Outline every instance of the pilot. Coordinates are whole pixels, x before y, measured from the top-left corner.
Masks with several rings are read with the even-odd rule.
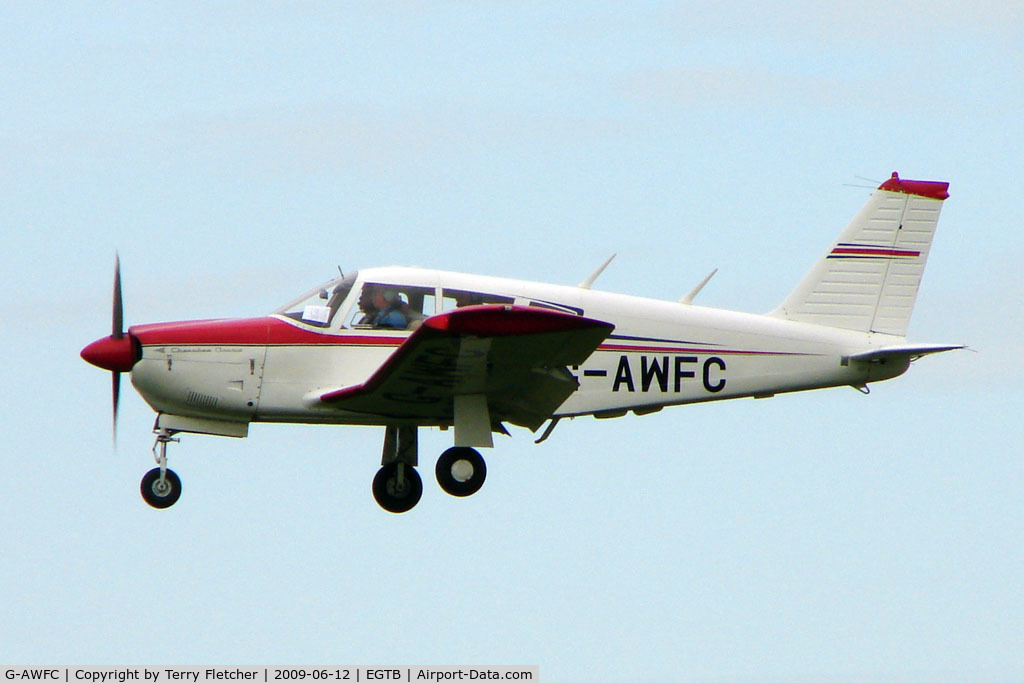
[[[371,285],[366,286],[361,294],[359,302],[360,309],[365,313],[359,324],[371,324],[374,328],[405,329],[409,322],[403,311],[403,302],[397,291],[378,285]]]

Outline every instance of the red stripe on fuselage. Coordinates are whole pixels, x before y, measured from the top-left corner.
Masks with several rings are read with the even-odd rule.
[[[207,320],[149,324],[132,326],[129,331],[144,346],[183,345],[298,346],[357,346],[398,347],[408,336],[367,335],[348,331],[340,334],[308,330],[273,317]],[[804,353],[726,349],[685,346],[663,346],[612,344],[601,344],[597,350],[615,352],[712,354],[717,355],[774,355],[778,356],[813,355]]]
[[[133,326],[129,330],[143,346],[180,345],[346,345],[399,346],[406,338],[401,337],[353,334],[333,334],[308,330],[272,317],[260,318],[207,320],[149,324]]]

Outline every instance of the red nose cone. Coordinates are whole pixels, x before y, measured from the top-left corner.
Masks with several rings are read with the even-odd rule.
[[[88,362],[100,368],[115,372],[129,372],[138,359],[136,345],[131,335],[126,334],[118,338],[111,336],[100,339],[83,348],[81,352],[81,357]]]

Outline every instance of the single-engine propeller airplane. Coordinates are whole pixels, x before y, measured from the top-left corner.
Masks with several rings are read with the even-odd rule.
[[[506,433],[505,422],[536,431],[547,421],[540,443],[562,418],[589,415],[599,418],[652,413],[666,406],[850,385],[866,393],[868,383],[900,376],[920,356],[965,347],[961,345],[907,343],[905,335],[949,183],[905,180],[893,172],[777,309],[762,315],[699,307],[690,303],[711,275],[676,303],[595,291],[590,287],[608,261],[577,287],[402,267],[369,268],[335,278],[260,318],[138,324],[123,332],[120,264],[115,265],[112,334],[83,348],[83,359],[113,373],[113,414],[116,427],[120,374],[130,372],[132,384],[156,413],[154,454],[157,465],[142,478],[141,495],[153,508],[171,507],[181,495],[181,481],[167,466],[167,446],[181,432],[246,437],[250,422],[374,425],[385,427],[382,462],[371,489],[382,508],[395,513],[409,511],[421,498],[417,440],[419,427],[454,428],[454,446],[440,455],[434,471],[441,489],[454,496],[470,496],[483,485],[487,469],[477,447],[492,447],[492,432]]]

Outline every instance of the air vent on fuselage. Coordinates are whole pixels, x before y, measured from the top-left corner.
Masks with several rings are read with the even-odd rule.
[[[217,397],[193,391],[189,391],[186,401],[186,404],[191,406],[203,408],[215,408],[218,402]]]

